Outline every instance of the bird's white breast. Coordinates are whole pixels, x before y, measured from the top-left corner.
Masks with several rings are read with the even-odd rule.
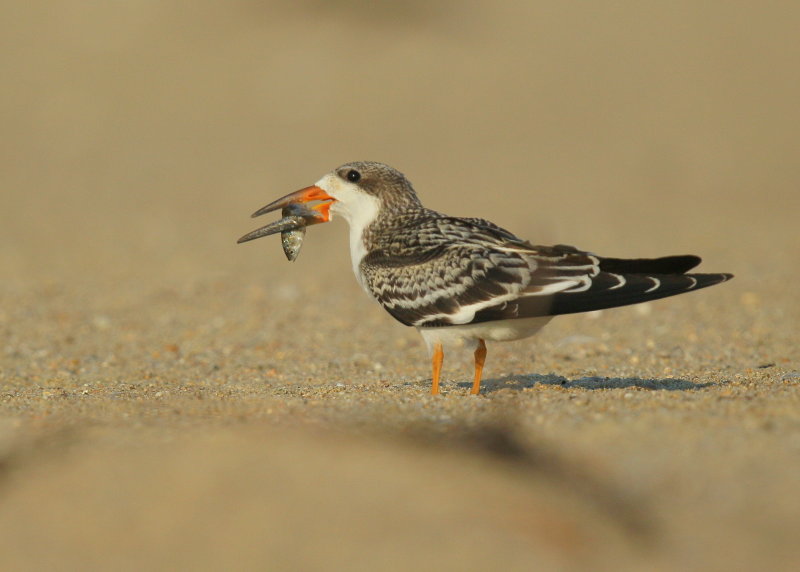
[[[359,189],[355,186],[342,181],[335,176],[327,175],[315,184],[337,200],[332,205],[330,211],[332,217],[341,216],[347,220],[350,229],[349,238],[352,267],[357,280],[364,290],[369,294],[362,277],[359,268],[360,263],[369,250],[364,242],[364,231],[378,216],[380,209],[380,202],[378,198]]]

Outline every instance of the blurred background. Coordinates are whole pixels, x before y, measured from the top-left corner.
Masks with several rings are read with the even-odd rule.
[[[594,2],[546,2],[234,1],[34,2],[5,3],[0,20],[2,154],[0,160],[0,271],[5,284],[37,282],[141,287],[141,283],[215,279],[284,281],[288,284],[342,276],[353,288],[343,221],[311,230],[298,264],[286,264],[276,238],[236,247],[235,239],[263,222],[248,219],[250,212],[279,196],[309,184],[342,162],[365,159],[387,162],[407,174],[427,206],[456,215],[484,216],[535,242],[566,242],[607,255],[636,256],[696,252],[705,256],[709,271],[773,269],[799,250],[796,220],[800,205],[800,40],[797,34],[800,10],[793,2]]]
[[[0,569],[228,569],[392,569],[547,569],[672,570],[798,569],[800,426],[798,415],[800,280],[800,2],[726,0],[620,1],[156,0],[28,0],[0,5],[0,515]],[[272,218],[249,219],[254,210],[352,160],[382,160],[408,175],[426,206],[455,215],[485,217],[536,243],[569,243],[607,256],[636,257],[691,253],[704,256],[703,270],[736,273],[734,282],[697,294],[605,313],[563,317],[535,339],[491,347],[482,397],[464,398],[470,365],[447,355],[443,399],[429,397],[429,362],[417,333],[394,322],[362,293],[352,276],[345,221],[312,227],[297,262],[288,264],[276,236],[237,246],[236,239]]]

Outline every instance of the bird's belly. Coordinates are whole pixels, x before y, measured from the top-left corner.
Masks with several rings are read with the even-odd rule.
[[[525,338],[535,334],[551,320],[551,316],[495,321],[453,326],[430,328],[423,327],[417,328],[430,350],[435,343],[441,343],[446,346],[476,346],[479,339],[490,341],[510,341]]]

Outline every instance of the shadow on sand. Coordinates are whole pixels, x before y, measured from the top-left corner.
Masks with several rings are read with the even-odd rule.
[[[619,378],[594,376],[571,379],[553,374],[544,375],[536,374],[527,374],[525,375],[512,375],[494,379],[487,379],[482,382],[481,393],[487,393],[505,389],[522,390],[538,384],[560,386],[566,388],[582,388],[587,390],[636,388],[653,390],[686,391],[698,390],[715,384],[712,383],[695,383],[684,379],[674,378],[653,379],[632,377]],[[458,383],[459,387],[471,388],[471,383]]]

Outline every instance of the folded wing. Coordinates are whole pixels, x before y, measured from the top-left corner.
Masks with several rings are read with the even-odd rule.
[[[393,244],[372,251],[362,259],[360,269],[369,290],[388,312],[402,323],[419,327],[441,327],[508,319],[548,316],[596,310],[653,300],[707,287],[731,279],[731,274],[685,274],[700,263],[700,258],[692,255],[671,256],[652,259],[605,258],[565,245],[535,246],[482,219],[438,217],[420,225],[409,244]]]

